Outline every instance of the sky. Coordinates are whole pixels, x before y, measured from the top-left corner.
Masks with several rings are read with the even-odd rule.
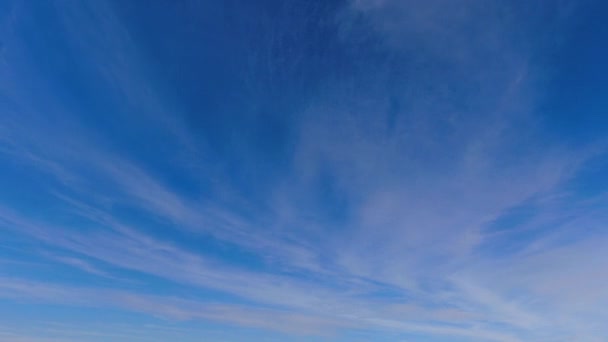
[[[126,1],[8,0],[0,2],[0,342],[260,341],[605,341],[608,337],[608,137],[608,3],[598,0],[489,1],[473,0],[322,0]]]

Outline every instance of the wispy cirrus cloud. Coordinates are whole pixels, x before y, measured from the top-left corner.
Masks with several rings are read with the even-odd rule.
[[[133,312],[180,322],[211,322],[335,341],[351,332],[370,334],[379,340],[415,336],[487,341],[600,339],[608,295],[604,289],[605,191],[590,196],[574,185],[594,163],[606,157],[605,142],[592,141],[574,146],[557,141],[546,133],[541,114],[550,72],[541,65],[543,49],[556,49],[546,35],[567,31],[577,7],[555,2],[555,14],[529,5],[359,0],[343,6],[283,4],[276,12],[310,19],[273,21],[260,14],[271,9],[206,5],[209,13],[240,13],[245,15],[219,44],[206,31],[180,23],[148,42],[138,30],[147,23],[133,19],[129,8],[103,2],[73,6],[16,4],[2,32],[6,34],[2,59],[11,66],[1,78],[0,158],[7,167],[2,182],[7,190],[0,198],[0,229],[14,249],[1,247],[3,261],[37,260],[39,272],[3,264],[0,293],[5,300]],[[201,80],[156,69],[160,61],[219,60],[215,54],[231,57],[211,67],[199,63],[189,67]],[[198,18],[184,5],[146,18],[181,16],[214,31],[213,17]],[[37,25],[25,19],[27,13],[54,30],[57,38],[48,43],[32,34]],[[182,47],[178,41],[199,38],[208,45],[162,54],[153,44]],[[186,90],[183,94],[167,90],[165,77]],[[39,61],[39,53],[50,53],[47,65]],[[217,83],[217,89],[207,85],[203,75]],[[243,31],[251,35],[252,42],[242,42]],[[149,338],[127,331],[123,337]],[[62,266],[77,272],[66,278]],[[185,95],[198,89],[201,98]],[[310,37],[310,47],[299,41]],[[65,65],[73,61],[74,74]],[[549,24],[537,21],[548,16]]]

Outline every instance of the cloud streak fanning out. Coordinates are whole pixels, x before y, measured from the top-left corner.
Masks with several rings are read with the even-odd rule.
[[[605,138],[608,123],[584,130],[593,113],[606,109],[593,95],[593,78],[577,80],[581,87],[590,87],[574,112],[562,94],[580,94],[563,70],[596,51],[579,40],[600,4],[562,1],[523,4],[471,1],[273,1],[254,3],[236,1],[156,3],[149,6],[109,1],[83,3],[10,1],[0,7],[0,278],[0,340],[15,341],[309,340],[332,341],[601,341],[608,333],[603,324],[608,318],[607,192]]]

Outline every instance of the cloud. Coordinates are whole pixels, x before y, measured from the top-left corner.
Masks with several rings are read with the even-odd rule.
[[[351,325],[336,319],[293,313],[280,310],[253,308],[240,305],[229,305],[181,299],[173,297],[149,296],[123,291],[104,289],[96,289],[78,288],[41,283],[36,283],[12,279],[2,279],[2,297],[25,298],[29,300],[40,300],[44,302],[61,303],[65,305],[73,305],[99,307],[118,307],[132,311],[141,312],[151,315],[180,320],[213,320],[238,325],[301,334],[320,334],[329,328],[333,329],[337,326]]]
[[[37,46],[11,32],[2,57],[15,67],[0,81],[0,87],[11,100],[0,123],[1,159],[20,171],[5,176],[24,186],[39,178],[31,204],[11,193],[0,198],[0,228],[54,276],[62,266],[76,268],[107,286],[45,278],[24,266],[22,278],[6,273],[0,280],[0,295],[9,300],[126,310],[178,321],[218,322],[281,333],[310,335],[330,339],[352,330],[387,336],[417,335],[496,341],[555,340],[567,336],[593,339],[602,335],[606,299],[604,269],[604,196],[587,198],[569,186],[591,160],[605,154],[605,146],[596,141],[583,148],[568,146],[545,136],[538,118],[546,70],[536,63],[543,36],[533,30],[534,22],[517,6],[470,2],[352,1],[323,25],[340,52],[322,51],[314,61],[335,58],[340,71],[319,77],[313,83],[323,90],[304,92],[285,121],[292,143],[280,163],[253,148],[230,148],[215,152],[187,126],[198,113],[190,113],[160,86],[162,81],[146,71],[151,65],[136,37],[109,4],[90,4],[61,11],[55,19],[66,31],[56,44],[74,49],[80,72],[73,81],[96,85],[76,101],[71,94],[77,88],[63,79],[31,71]],[[289,43],[315,25],[306,21],[305,30],[282,21],[271,25],[269,49],[255,59],[248,83],[268,73],[254,93],[258,96],[266,90],[303,89],[304,80],[291,86],[287,79],[301,74],[309,49],[300,45],[291,57]],[[224,142],[254,134],[236,123]],[[84,103],[92,98],[106,104],[94,114]],[[1,260],[20,261],[18,255],[7,253]],[[327,11],[328,7],[285,9]],[[215,101],[240,102],[228,96]]]
[[[106,289],[88,289],[64,287],[48,284],[40,284],[11,279],[3,279],[1,296],[10,297],[36,299],[45,302],[59,302],[69,305],[80,305],[98,307],[118,307],[133,311],[169,318],[183,320],[210,320],[251,327],[305,335],[332,336],[336,328],[363,329],[376,328],[400,331],[429,333],[433,334],[469,337],[500,341],[514,341],[510,336],[474,328],[467,328],[410,323],[393,320],[352,316],[339,317],[299,314],[281,310],[250,308],[239,306],[200,302],[169,297],[148,296]]]

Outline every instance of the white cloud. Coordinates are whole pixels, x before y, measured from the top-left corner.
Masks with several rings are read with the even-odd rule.
[[[291,166],[293,173],[277,181],[268,210],[252,221],[237,210],[254,199],[185,196],[129,156],[108,152],[103,139],[89,138],[89,130],[67,119],[51,127],[36,114],[43,109],[26,103],[0,123],[1,151],[51,175],[62,185],[52,191],[60,212],[90,224],[89,230],[44,218],[40,212],[0,207],[0,221],[3,229],[62,253],[41,255],[123,285],[113,269],[156,277],[188,289],[220,291],[239,300],[241,304],[209,303],[176,296],[148,295],[121,290],[73,287],[4,277],[0,282],[1,296],[86,306],[108,306],[176,319],[214,321],[299,334],[320,334],[353,328],[501,341],[538,340],[580,335],[589,340],[602,335],[607,303],[603,226],[604,218],[596,212],[605,199],[578,208],[563,209],[572,199],[563,188],[586,161],[605,147],[577,150],[540,138],[534,115],[540,90],[536,87],[539,70],[530,60],[530,53],[512,35],[522,19],[506,7],[480,3],[373,1],[354,1],[344,20],[357,20],[352,10],[364,16],[387,57],[375,70],[327,85],[325,94],[314,99],[294,124],[299,135]],[[103,31],[75,31],[83,13],[69,11],[64,19],[76,45],[99,40],[101,47],[88,47],[110,61],[101,68],[105,80],[127,98],[130,106],[148,114],[142,116],[151,127],[169,125],[171,149],[185,147],[198,156],[197,144],[156,93],[139,71],[130,71],[138,58],[125,31],[106,7],[95,17]],[[132,208],[166,229],[198,237],[207,233],[221,243],[232,244],[262,260],[265,271],[251,270],[206,251],[197,251],[150,234],[145,223],[126,223],[114,207]],[[507,214],[510,208],[536,203],[539,214],[511,231],[487,232],[488,225]],[[497,256],[482,249],[496,239],[508,245],[525,232],[542,232],[525,238],[520,247]],[[74,114],[75,109],[52,101],[51,112]],[[338,199],[324,197],[323,177],[327,177]],[[101,50],[116,43],[126,56],[114,56]],[[192,176],[191,161],[178,160],[178,169]],[[344,212],[334,216],[322,209],[342,204]],[[10,93],[23,101],[25,90],[17,86]],[[344,22],[344,44],[354,38]],[[409,78],[395,85],[393,72]],[[196,159],[197,171],[207,162]],[[199,179],[214,175],[202,172]],[[589,228],[589,234],[576,233]]]

